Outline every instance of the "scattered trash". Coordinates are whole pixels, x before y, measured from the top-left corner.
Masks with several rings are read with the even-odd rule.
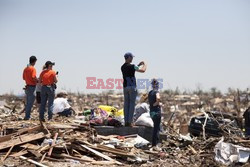
[[[224,138],[222,136],[222,138],[215,146],[215,147],[214,151],[216,155],[215,156],[215,160],[223,164],[228,165],[229,165],[236,162],[245,163],[248,161],[250,153],[250,148],[246,148],[241,146],[230,144],[232,143],[227,143],[223,142]]]
[[[160,137],[161,143],[155,147],[151,147],[150,140],[152,128],[152,120],[147,112],[139,112],[138,118],[136,119],[134,127],[124,127],[123,116],[123,98],[122,94],[68,94],[71,106],[76,111],[75,116],[67,117],[53,116],[53,120],[42,122],[38,121],[39,116],[38,105],[34,104],[30,120],[23,121],[24,113],[24,98],[10,95],[6,95],[0,96],[0,166],[28,166],[32,165],[41,166],[90,166],[94,165],[101,166],[116,166],[120,165],[131,166],[163,166],[167,164],[169,166],[211,166],[232,165],[247,163],[250,152],[250,144],[248,136],[244,135],[242,130],[244,120],[239,119],[248,106],[247,100],[241,101],[240,95],[230,96],[222,96],[217,99],[211,95],[177,95],[170,92],[168,93],[162,93],[161,97],[164,104],[162,115],[162,121]],[[106,130],[110,134],[104,136]],[[133,135],[126,135],[125,132],[131,133]],[[225,140],[220,140],[222,135]],[[206,113],[208,117],[206,121]]]

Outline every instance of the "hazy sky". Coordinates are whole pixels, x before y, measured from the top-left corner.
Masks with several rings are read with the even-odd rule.
[[[198,84],[203,88],[208,89],[214,86],[224,91],[229,87],[245,89],[250,86],[250,0],[151,0],[39,0],[0,0],[0,94],[12,92],[16,94],[22,93],[23,82],[22,77],[22,71],[28,62],[28,58],[32,55],[37,56],[38,60],[36,67],[39,74],[44,63],[48,60],[56,62],[54,69],[59,71],[59,89],[65,89],[73,91],[90,92],[94,90],[86,90],[86,77],[109,78],[121,78],[120,67],[124,61],[123,54],[128,51],[135,53],[134,63],[144,60],[148,62],[148,68],[145,74],[137,74],[137,78],[147,78],[158,77],[164,79],[164,88],[173,88],[177,86],[181,89],[195,89]]]

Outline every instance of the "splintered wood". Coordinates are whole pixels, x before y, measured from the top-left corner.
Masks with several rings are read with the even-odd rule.
[[[63,117],[53,116],[53,120],[48,122],[42,122],[38,121],[39,115],[37,104],[33,106],[32,119],[28,121],[23,121],[24,113],[24,103],[22,98],[13,96],[0,96],[0,166],[38,166],[42,167],[51,166],[90,166],[94,165],[101,166],[168,166],[172,167],[185,166],[189,167],[198,166],[223,166],[215,161],[214,147],[221,138],[210,135],[213,126],[209,131],[209,127],[212,119],[218,124],[221,131],[220,135],[224,137],[227,142],[245,147],[250,148],[250,139],[243,136],[242,127],[236,128],[230,123],[219,123],[229,118],[221,113],[236,113],[236,122],[241,123],[240,117],[248,106],[249,99],[241,100],[248,96],[242,92],[232,92],[227,95],[222,95],[217,92],[208,93],[200,91],[199,95],[195,94],[181,94],[177,91],[166,91],[161,93],[162,103],[164,103],[162,114],[162,126],[160,135],[161,143],[158,147],[151,147],[150,141],[146,145],[141,141],[131,142],[136,138],[137,134],[131,132],[132,135],[123,136],[113,132],[108,136],[97,133],[98,128],[91,126],[90,119],[92,115],[84,115],[97,106],[105,104],[115,106],[119,109],[123,109],[123,94],[104,93],[102,94],[69,94],[69,98],[75,111],[77,116],[73,117]],[[199,128],[194,128],[198,135],[192,134],[190,130],[190,119],[194,117],[202,118],[196,122],[201,122]],[[212,115],[206,115],[213,110],[219,111],[220,119]],[[238,166],[243,164],[235,164],[233,166]],[[117,128],[118,132],[124,131]],[[146,131],[143,133],[151,135]],[[132,126],[129,132],[133,130]],[[114,128],[110,126],[106,128]]]

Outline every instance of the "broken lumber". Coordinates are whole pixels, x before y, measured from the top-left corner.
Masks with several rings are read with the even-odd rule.
[[[27,143],[25,144],[20,146],[20,147],[29,149],[34,150],[38,150],[42,147],[40,146],[35,145],[33,144]]]
[[[33,160],[23,156],[20,156],[20,158],[27,161],[40,167],[47,167],[47,166]]]
[[[93,146],[92,145],[90,146],[89,147],[97,150],[106,152],[111,153],[115,155],[123,156],[128,157],[134,157],[135,155],[123,150],[118,149],[109,147],[104,145],[101,145]]]
[[[65,158],[70,159],[77,160],[81,162],[94,162],[94,160],[87,159],[83,159],[78,157],[71,156],[66,154],[54,154],[53,152],[52,156],[54,157],[61,158]]]
[[[101,166],[106,165],[116,165],[116,163],[112,161],[95,161],[90,163],[93,165],[103,165]]]
[[[55,135],[52,143],[52,147],[49,149],[48,156],[51,156],[52,150],[53,152],[54,145],[55,145],[58,134],[59,133],[55,133]]]
[[[45,137],[44,133],[40,132],[41,133],[33,134],[27,134],[19,136],[17,138],[10,140],[0,143],[0,150],[1,150],[14,146],[30,142],[31,141],[37,140]]]
[[[22,150],[18,152],[10,155],[12,157],[18,157],[29,153],[28,152],[27,150]]]
[[[119,163],[121,162],[115,160],[115,159],[110,158],[109,156],[105,155],[100,152],[97,151],[93,149],[88,147],[89,146],[83,145],[81,144],[80,146],[91,152],[96,155],[100,157],[109,161],[114,162],[119,165],[122,165],[122,163]]]
[[[4,136],[0,137],[0,143],[3,142],[7,141],[16,136],[21,135],[27,132],[28,133],[34,132],[35,131],[39,131],[43,128],[39,125],[31,128],[27,128],[19,130],[17,132]]]
[[[4,157],[3,156],[2,162],[8,157],[14,147],[14,144],[9,150]]]

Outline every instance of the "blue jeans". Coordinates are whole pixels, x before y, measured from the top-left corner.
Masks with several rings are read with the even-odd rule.
[[[150,111],[150,115],[153,121],[154,125],[152,139],[152,146],[156,146],[159,142],[159,133],[160,129],[161,117],[161,113],[160,111],[154,112],[156,111]]]
[[[35,100],[35,94],[34,96],[35,88],[37,87],[33,86],[27,86],[25,92],[26,96],[26,100],[25,113],[25,118],[23,119],[30,119],[30,116],[31,110]]]
[[[46,105],[48,100],[48,118],[49,120],[52,119],[53,112],[52,114],[53,106],[53,104],[55,95],[55,91],[53,87],[43,86],[42,85],[41,94],[41,103],[40,107],[39,118],[40,120],[44,120],[44,118],[45,111]]]
[[[135,108],[135,103],[137,94],[137,90],[136,87],[130,86],[132,87],[127,87],[123,88],[124,96],[124,117],[125,125],[130,124],[132,123],[133,119],[134,112]]]
[[[248,138],[250,135],[250,127],[245,127],[245,134]]]

